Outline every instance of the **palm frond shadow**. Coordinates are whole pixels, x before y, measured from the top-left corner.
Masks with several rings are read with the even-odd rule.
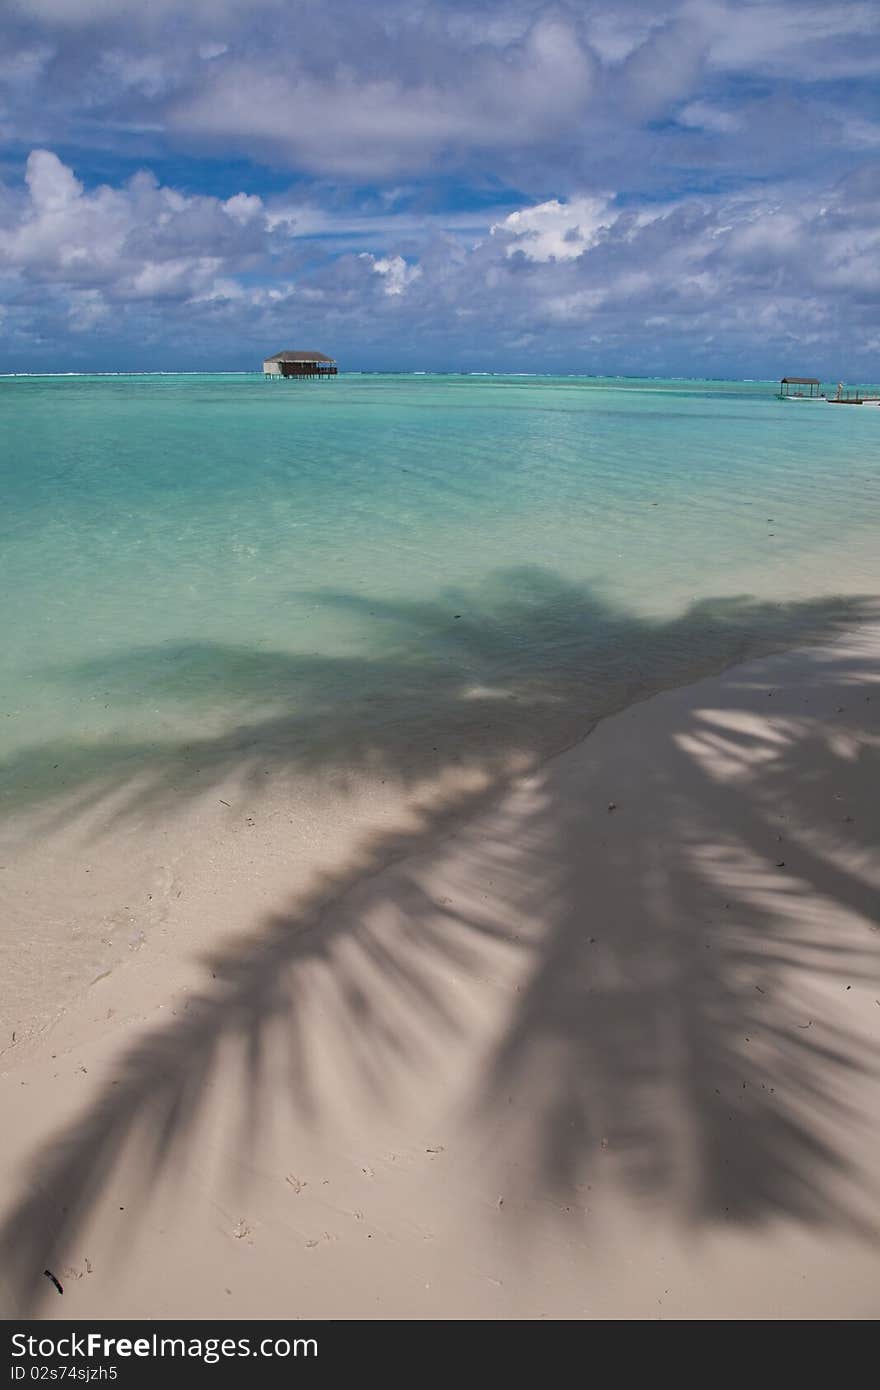
[[[615,604],[588,586],[574,585],[537,566],[497,573],[478,591],[449,590],[433,601],[383,600],[329,591],[318,597],[325,607],[346,612],[369,636],[369,654],[334,657],[200,641],[136,649],[42,674],[76,699],[99,692],[123,717],[131,695],[151,709],[190,712],[212,729],[184,738],[153,733],[139,740],[117,731],[106,737],[50,741],[21,749],[0,766],[0,779],[11,815],[28,805],[47,808],[47,824],[79,817],[106,802],[112,819],[158,815],[233,775],[254,793],[310,772],[391,777],[408,786],[467,759],[493,776],[509,768],[512,754],[543,756],[581,737],[596,719],[637,698],[757,652],[828,636],[865,616],[870,601],[846,597],[774,604],[741,596],[700,600],[675,619],[651,621]]]
[[[483,1118],[501,1115],[511,1093],[530,1097],[519,1139],[507,1141],[513,1187],[534,1185],[558,1203],[577,1203],[602,1170],[615,1173],[634,1192],[661,1199],[690,1221],[753,1224],[780,1218],[837,1225],[876,1239],[876,1199],[853,1157],[855,1135],[870,1135],[875,1120],[853,1108],[849,1085],[859,1077],[880,1076],[880,1045],[821,997],[827,987],[845,1004],[867,989],[873,1001],[880,978],[880,905],[870,807],[880,763],[880,728],[863,720],[872,688],[880,699],[880,677],[874,663],[822,661],[827,697],[822,713],[805,715],[799,676],[773,690],[775,738],[706,710],[675,731],[661,766],[645,769],[644,783],[664,820],[635,835],[608,836],[601,883],[584,879],[584,829],[573,808],[548,818],[537,858],[545,872],[531,881],[552,892],[550,909],[534,904],[546,923],[515,1017],[499,1043],[474,1105]],[[745,690],[738,713],[760,711],[768,691]],[[849,710],[837,712],[835,700],[848,697]],[[605,903],[605,911],[589,912],[589,902]]]
[[[305,907],[246,933],[205,962],[205,986],[183,1011],[124,1051],[99,1099],[37,1153],[0,1233],[0,1250],[19,1311],[35,1308],[43,1291],[42,1276],[90,1223],[124,1155],[137,1154],[135,1211],[196,1142],[200,1112],[230,1048],[240,1056],[239,1085],[224,1099],[243,1150],[256,1144],[277,1096],[268,1059],[284,1057],[286,1097],[303,1124],[320,1125],[333,1103],[314,1068],[315,1013],[359,1087],[376,1101],[391,1100],[394,1078],[430,1066],[431,1047],[461,1027],[455,976],[482,970],[500,948],[520,958],[525,984],[474,1099],[476,1127],[506,1127],[502,1151],[528,1196],[572,1201],[609,1153],[630,1190],[676,1206],[687,1220],[757,1223],[784,1216],[812,1224],[835,1219],[869,1235],[859,1173],[849,1170],[846,1078],[878,1064],[856,1032],[819,1015],[804,1031],[797,980],[802,972],[854,985],[877,976],[876,900],[866,877],[801,834],[785,882],[774,876],[778,809],[805,828],[826,816],[845,735],[862,760],[859,785],[872,782],[863,705],[853,698],[833,727],[802,708],[796,681],[773,692],[782,732],[764,758],[751,759],[753,735],[698,715],[673,733],[660,764],[645,774],[656,783],[666,829],[608,842],[605,897],[581,879],[585,829],[573,802],[555,797],[549,773],[535,773],[534,810],[519,821],[514,845],[482,821],[458,871],[467,882],[494,882],[494,912],[437,901],[423,858],[443,828],[487,811],[512,749],[546,750],[529,726],[554,690],[554,675],[510,660],[506,690],[524,707],[487,737],[482,765],[496,776],[488,790],[429,813],[406,835],[373,836],[354,863],[319,884]],[[807,604],[794,614],[739,601],[705,606],[668,627],[609,613],[614,650],[631,646],[646,671],[654,660],[661,684],[674,684],[706,624],[719,629],[719,664],[736,658],[746,640],[774,646],[793,623],[801,640],[827,638],[870,611],[866,604]],[[198,752],[211,778],[278,757],[289,772],[326,760],[408,772],[418,718],[400,734],[392,717],[368,726],[335,702]],[[468,671],[426,680],[453,748],[463,693],[476,678],[495,685],[505,656],[532,640],[548,617],[545,575],[528,621],[518,599],[492,654],[474,629],[449,639]],[[152,761],[156,816],[172,794],[193,791],[178,748]],[[829,691],[858,691],[877,676],[870,666],[820,657]],[[132,749],[80,774],[83,797],[97,797],[131,769]],[[851,927],[827,940],[817,902],[845,909]],[[597,653],[588,643],[558,680],[576,683]],[[400,604],[397,633],[429,621],[432,612]],[[713,769],[721,755],[741,763],[742,776],[719,785]],[[380,668],[392,683],[402,664],[388,658]],[[588,905],[616,901],[610,922]],[[850,852],[862,833],[857,816],[847,832]],[[513,1127],[502,1117],[511,1094],[517,1097]],[[526,915],[534,926],[525,936],[510,924]],[[742,689],[742,710],[755,705],[755,691]],[[413,684],[414,657],[401,661]],[[628,667],[620,685],[641,677]]]

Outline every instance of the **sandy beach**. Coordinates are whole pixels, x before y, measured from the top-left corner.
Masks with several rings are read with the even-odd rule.
[[[360,808],[357,848],[340,864],[320,817],[296,866],[285,857],[283,825],[267,816],[260,852],[243,820],[240,851],[206,861],[163,890],[173,910],[146,941],[2,1053],[2,1311],[54,1317],[517,1318],[870,1318],[880,1313],[880,940],[877,775],[880,746],[880,623],[867,622],[833,642],[763,658],[626,708],[568,751],[498,787],[473,781],[469,814],[399,808],[390,797]]]
[[[600,1320],[874,1320],[880,1316],[880,3],[0,0],[0,1314],[10,1332],[10,1379],[116,1378],[124,1387],[185,1356],[188,1384],[242,1359],[267,1387],[301,1358],[412,1360],[395,1322],[505,1340],[523,1374],[520,1322]]]

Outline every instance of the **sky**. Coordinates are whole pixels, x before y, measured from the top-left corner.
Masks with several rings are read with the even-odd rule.
[[[74,0],[0,0],[0,371],[131,370],[258,370],[263,357],[287,347],[325,350],[349,370],[522,371],[769,378],[792,372],[853,381],[880,380],[880,5],[874,0],[557,0],[382,0]]]

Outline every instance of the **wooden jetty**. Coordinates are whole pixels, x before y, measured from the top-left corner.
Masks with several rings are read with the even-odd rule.
[[[860,405],[866,403],[880,402],[880,395],[874,394],[865,394],[859,387],[851,388],[846,388],[839,382],[835,395],[828,397],[828,404]]]

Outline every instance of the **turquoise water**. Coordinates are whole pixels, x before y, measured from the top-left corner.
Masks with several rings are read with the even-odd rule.
[[[345,376],[323,383],[265,382],[258,375],[0,379],[0,576],[4,610],[4,656],[0,698],[0,754],[13,800],[162,763],[168,776],[195,745],[201,761],[225,768],[258,745],[295,766],[326,762],[406,773],[419,760],[559,742],[623,700],[785,640],[824,635],[879,589],[875,548],[880,509],[880,408],[778,402],[772,384],[493,377]]]

